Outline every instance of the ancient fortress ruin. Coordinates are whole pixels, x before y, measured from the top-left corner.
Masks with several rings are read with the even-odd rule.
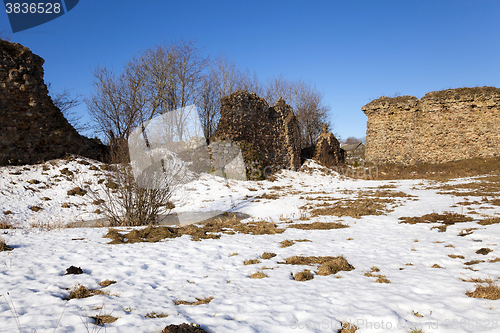
[[[279,98],[274,106],[269,106],[265,100],[254,93],[250,93],[246,91],[238,91],[221,99],[221,116],[212,142],[231,142],[236,143],[243,153],[243,157],[248,170],[249,179],[257,178],[252,173],[262,174],[263,169],[267,167],[269,171],[284,168],[296,170],[300,168],[301,136],[297,119],[291,107]]]
[[[96,159],[100,159],[105,152],[105,148],[93,140],[83,137],[70,125],[61,112],[53,103],[48,94],[47,87],[43,79],[43,59],[33,53],[27,48],[19,44],[7,42],[0,39],[0,165],[17,164],[30,164],[61,157],[68,153],[78,154]]]
[[[368,117],[367,127],[365,161],[376,164],[401,164],[405,165],[423,163],[441,163],[473,158],[478,158],[500,157],[500,88],[488,87],[477,87],[475,88],[462,88],[431,92],[419,99],[413,96],[402,96],[393,98],[382,97],[369,103],[361,108]]]

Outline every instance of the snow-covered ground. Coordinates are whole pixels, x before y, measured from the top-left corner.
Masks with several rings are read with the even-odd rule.
[[[438,183],[425,180],[375,181],[344,178],[335,173],[327,174],[311,163],[308,172],[283,171],[275,181],[235,181],[207,175],[178,189],[174,195],[175,212],[226,211],[246,213],[253,217],[241,222],[264,220],[273,222],[286,231],[274,235],[222,234],[220,238],[194,241],[188,235],[159,242],[109,245],[108,228],[63,228],[71,222],[101,218],[93,212],[98,208],[84,196],[66,194],[77,182],[95,185],[104,173],[98,162],[78,158],[72,161],[57,160],[43,165],[0,168],[0,218],[11,222],[17,229],[4,229],[1,236],[14,250],[0,252],[0,332],[19,332],[18,321],[23,332],[92,332],[100,329],[107,332],[159,332],[169,324],[196,323],[209,332],[337,332],[341,322],[352,322],[360,332],[405,332],[419,327],[424,332],[500,332],[500,300],[469,298],[465,292],[474,290],[475,284],[464,280],[475,278],[498,280],[500,275],[500,245],[500,224],[480,225],[479,220],[500,215],[500,206],[489,204],[480,197],[439,194]],[[383,214],[354,217],[325,215],[313,216],[312,210],[343,200],[377,199],[376,190],[389,193]],[[317,266],[291,265],[282,263],[290,256],[337,256],[342,255],[356,269],[325,276],[317,275]],[[434,213],[455,212],[472,217],[473,221],[450,225],[444,233],[432,227],[440,224],[401,224],[399,218]],[[342,229],[310,230],[291,228],[294,223],[339,222],[350,226]],[[110,293],[87,298],[64,300],[76,284]],[[94,326],[90,317],[105,313],[119,319],[103,327]],[[291,275],[309,268],[315,278],[307,281],[295,281]],[[264,252],[276,253],[272,259],[260,259],[260,263],[244,265],[245,260],[259,259]],[[175,304],[179,299],[190,302],[211,297],[210,303],[198,305]],[[66,269],[72,265],[83,268],[83,275],[65,275]],[[377,276],[364,276],[369,273],[385,276],[391,283],[376,283]],[[260,279],[249,278],[260,269],[269,277]],[[474,179],[457,179],[447,184],[461,184],[480,180]],[[283,248],[280,243],[285,240],[305,240]],[[117,282],[105,288],[97,284],[105,279]],[[73,173],[73,181],[60,172],[65,168]],[[482,248],[493,250],[485,255],[475,253]],[[166,315],[161,318],[147,318],[152,313]],[[483,260],[477,264],[464,265],[473,260]],[[471,227],[471,234],[458,236]],[[117,228],[125,233],[133,228]],[[465,198],[474,203],[463,205]],[[41,208],[37,213],[31,207]],[[372,272],[374,265],[380,271]]]

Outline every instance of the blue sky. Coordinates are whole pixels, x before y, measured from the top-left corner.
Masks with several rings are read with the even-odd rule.
[[[148,0],[133,1],[127,0],[81,0],[75,8],[61,17],[40,26],[10,35],[11,41],[21,43],[45,59],[45,81],[51,83],[54,91],[70,89],[72,93],[87,96],[92,92],[92,71],[98,64],[112,67],[118,72],[134,54],[160,43],[177,39],[196,40],[198,46],[204,48],[206,54],[216,56],[223,52],[241,68],[256,72],[261,80],[280,75],[291,80],[300,79],[313,84],[324,94],[324,102],[330,106],[334,131],[344,139],[350,136],[365,137],[367,118],[359,108],[382,95],[391,96],[398,94],[422,97],[426,92],[468,86],[500,86],[500,0],[431,0],[304,1],[189,0],[182,1]],[[0,30],[12,33],[5,11],[0,12]],[[86,109],[84,103],[76,110],[84,115]]]

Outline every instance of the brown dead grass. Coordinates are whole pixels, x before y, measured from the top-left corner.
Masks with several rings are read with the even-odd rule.
[[[211,302],[211,299],[212,301],[214,297],[209,297],[204,299],[198,298],[196,298],[197,300],[198,301],[190,302],[182,300],[178,300],[174,302],[176,306],[177,305],[198,305],[207,304]]]
[[[258,271],[254,273],[249,277],[253,279],[259,279],[266,278],[269,276],[267,275],[261,271]]]
[[[295,242],[290,240],[283,240],[285,241],[281,241],[280,244],[281,244],[280,247],[283,248],[291,246],[295,244]]]
[[[14,229],[14,227],[10,221],[2,219],[1,221],[0,219],[0,229]]]
[[[89,297],[97,295],[103,295],[112,296],[109,292],[105,292],[100,290],[93,289],[89,289],[81,285],[78,284],[71,288],[71,291],[69,295],[66,299],[67,300],[76,299],[80,299]]]
[[[499,287],[497,282],[495,282],[490,279],[485,279],[487,280],[482,281],[482,285],[481,283],[476,284],[476,287],[474,291],[472,291],[466,292],[466,295],[470,297],[477,298],[482,298],[492,300],[496,300],[500,299],[500,287]],[[486,285],[483,284],[488,284]]]
[[[473,265],[477,264],[482,263],[485,261],[483,260],[470,260],[472,261],[465,262],[464,265]]]
[[[464,215],[452,212],[445,212],[442,214],[434,213],[428,214],[418,217],[400,217],[401,223],[415,224],[420,223],[441,223],[441,225],[432,227],[432,229],[437,229],[442,232],[445,232],[448,226],[456,223],[465,222],[469,222],[473,220],[472,218]]]
[[[253,221],[246,223],[241,223],[239,219],[235,217],[226,220],[218,219],[214,219],[201,223],[200,227],[193,225],[189,225],[180,227],[162,226],[151,226],[141,229],[135,229],[123,235],[114,229],[109,229],[107,234],[103,237],[112,239],[111,244],[133,243],[140,242],[157,242],[164,239],[175,238],[185,235],[190,235],[192,240],[211,239],[219,239],[223,233],[228,234],[240,233],[258,235],[283,233],[285,229],[278,228],[276,224],[272,222],[262,221]]]
[[[314,222],[312,223],[307,223],[293,224],[286,226],[289,228],[293,228],[305,230],[323,230],[338,229],[347,228],[350,226],[348,225],[336,222],[325,222],[327,223],[319,222]]]
[[[343,256],[334,257],[330,256],[320,257],[311,256],[307,257],[299,256],[294,256],[285,259],[285,262],[281,262],[281,264],[300,265],[311,265],[320,264],[317,274],[323,276],[335,274],[341,271],[350,271],[355,269]]]
[[[391,282],[385,275],[379,274],[373,274],[381,271],[380,270],[380,269],[375,266],[374,265],[371,269],[371,272],[366,272],[364,275],[364,276],[369,277],[374,277],[378,278],[374,281],[377,283],[385,283],[390,284]]]
[[[8,246],[2,238],[0,238],[0,252],[5,251],[11,251],[12,249],[12,248]]]
[[[94,324],[97,325],[102,326],[102,325],[111,323],[115,322],[118,318],[110,315],[96,315],[98,316],[89,317],[92,318],[94,320]]]
[[[420,164],[407,166],[390,164],[377,166],[378,172],[371,172],[370,179],[382,180],[399,179],[424,179],[444,181],[456,178],[479,176],[477,175],[497,174],[500,169],[500,158],[490,158],[488,159],[477,158],[465,160],[450,162],[439,164]]]
[[[340,328],[337,332],[338,333],[355,333],[358,329],[354,324],[347,322],[342,322],[341,330]]]
[[[165,318],[169,316],[168,314],[162,313],[157,313],[153,311],[144,315],[146,316],[144,317],[153,319],[158,318]]]
[[[100,286],[105,287],[106,287],[112,284],[114,284],[118,281],[110,280],[106,280],[108,279],[104,280],[98,283]]]
[[[262,254],[261,257],[261,258],[265,260],[270,259],[276,256],[276,254],[274,253],[266,252]]]
[[[492,250],[488,248],[482,248],[478,250],[475,253],[477,254],[486,255],[493,251],[494,250]]]
[[[261,262],[259,259],[249,259],[244,261],[244,265],[248,265],[257,264]]]
[[[500,258],[497,257],[489,260],[487,261],[491,263],[500,262]]]
[[[478,222],[477,223],[484,226],[487,225],[497,224],[500,223],[500,218],[498,217],[493,217],[495,218],[490,218],[484,219]]]
[[[465,259],[466,258],[462,255],[449,254],[448,257],[455,259],[457,258],[461,259]]]
[[[438,264],[434,264],[430,267],[433,268],[445,268],[443,267]]]
[[[342,217],[340,216],[349,216],[355,218],[361,218],[361,216],[370,215],[381,215],[393,211],[388,208],[388,204],[395,203],[396,200],[384,198],[368,198],[338,200],[335,204],[327,203],[318,205],[317,208],[311,210],[311,214],[314,216],[325,215]]]
[[[301,272],[296,273],[293,277],[295,281],[305,281],[312,280],[313,278],[313,276],[309,269],[308,271],[307,269]]]

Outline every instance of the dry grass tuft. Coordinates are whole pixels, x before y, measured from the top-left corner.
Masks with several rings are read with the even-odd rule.
[[[443,181],[458,178],[475,176],[488,174],[492,172],[496,174],[500,168],[500,158],[491,158],[487,159],[479,158],[450,162],[439,164],[423,164],[403,166],[404,165],[391,165],[389,164],[378,166],[378,173],[370,175],[371,179],[385,180],[396,179],[427,179]]]
[[[295,281],[305,281],[312,280],[313,278],[313,276],[309,269],[308,271],[307,269],[301,272],[296,273],[293,277]]]
[[[257,272],[252,274],[250,277],[250,278],[255,279],[259,279],[266,278],[269,276],[267,275],[261,271],[257,271]]]
[[[486,255],[493,251],[494,250],[492,250],[488,248],[482,248],[478,250],[475,253],[477,254]]]
[[[88,289],[82,285],[76,284],[75,286],[70,289],[72,290],[66,300],[76,299],[80,299],[90,297],[96,295],[106,295],[110,296],[112,295],[108,292],[104,292],[100,290],[90,289]]]
[[[109,285],[117,283],[117,281],[111,280],[106,280],[108,279],[104,280],[98,283],[100,286],[105,287],[109,286]]]
[[[203,299],[197,298],[196,297],[197,301],[191,302],[180,300],[174,301],[175,305],[198,305],[207,304],[211,302],[211,299],[212,301],[214,297],[210,297]]]
[[[316,274],[325,276],[335,274],[341,271],[350,271],[355,269],[343,256],[334,257],[328,256],[322,257],[308,256],[310,257],[296,256],[285,258],[285,262],[281,262],[281,264],[300,265],[312,265],[319,264],[318,273]]]
[[[341,223],[333,222],[324,223],[322,222],[312,222],[314,223],[310,223],[292,224],[287,227],[289,228],[293,228],[307,230],[323,230],[338,229],[347,228],[350,226]]]
[[[377,283],[391,283],[391,282],[385,275],[377,274],[372,274],[375,273],[380,272],[380,269],[375,266],[372,266],[371,271],[364,274],[364,276],[369,277],[374,277],[378,278],[374,281]]]
[[[262,254],[261,258],[265,260],[268,259],[270,259],[276,256],[276,254],[274,253],[266,252]]]
[[[339,272],[340,271],[350,271],[354,269],[354,267],[342,256],[340,256],[328,261],[323,263],[319,266],[317,274],[323,276],[335,274]]]
[[[347,322],[342,322],[341,330],[340,328],[337,332],[338,333],[355,333],[358,329],[354,324]]]
[[[487,261],[491,263],[500,262],[500,258],[497,257],[489,260]]]
[[[496,217],[492,218],[484,219],[478,222],[477,223],[484,226],[487,225],[497,224],[500,223],[500,219],[499,217]]]
[[[482,281],[488,285],[484,286],[484,285],[478,283],[476,286],[475,290],[471,292],[466,292],[466,295],[470,297],[477,298],[482,298],[492,300],[496,300],[500,299],[500,287],[499,287],[497,282],[495,282],[490,279],[485,279],[487,280]]]
[[[445,212],[442,214],[434,213],[428,214],[418,217],[400,217],[401,223],[415,224],[420,223],[440,223],[443,225],[434,227],[431,229],[437,229],[442,232],[446,231],[447,227],[456,223],[463,222],[469,222],[473,220],[472,218],[464,215],[452,212]]]
[[[466,262],[463,264],[468,265],[473,265],[484,262],[484,260],[473,260],[471,261]]]
[[[10,221],[3,219],[1,220],[0,221],[0,229],[14,229],[14,227]],[[4,213],[5,215],[5,212]]]
[[[434,264],[430,267],[433,268],[444,268],[438,264]]]
[[[244,265],[248,265],[257,264],[261,262],[259,259],[249,259],[244,261]]]
[[[460,259],[464,259],[466,258],[462,255],[458,255],[450,254],[447,256],[454,259],[458,258]]]
[[[94,320],[94,324],[97,325],[102,326],[102,325],[115,322],[118,318],[117,317],[113,317],[110,315],[96,315],[98,316],[89,317],[92,318]]]
[[[155,319],[156,318],[165,318],[169,316],[168,314],[161,313],[157,313],[153,311],[154,312],[148,313],[144,316],[147,318]]]
[[[317,206],[322,208],[316,208],[311,211],[313,216],[326,215],[342,217],[340,216],[349,216],[355,218],[360,218],[365,215],[381,215],[391,211],[387,206],[391,203],[396,202],[392,199],[378,198],[363,198],[359,199],[353,199],[339,200],[334,204],[325,203]]]
[[[290,240],[285,240],[279,243],[281,244],[280,247],[283,248],[288,247],[293,245],[294,243],[295,245],[295,242]]]
[[[11,251],[12,249],[12,248],[8,246],[2,238],[0,238],[0,252],[5,251]]]
[[[175,238],[185,235],[192,236],[192,240],[211,239],[219,239],[222,233],[229,234],[233,234],[236,232],[255,235],[274,234],[283,233],[285,229],[278,228],[276,224],[272,222],[262,221],[253,221],[246,223],[241,223],[239,218],[235,215],[227,219],[211,219],[201,223],[200,227],[193,225],[189,225],[180,227],[162,226],[151,226],[141,229],[133,230],[126,234],[121,234],[114,229],[109,229],[107,234],[103,237],[112,239],[111,244],[131,243],[142,242],[157,242],[164,239]]]

